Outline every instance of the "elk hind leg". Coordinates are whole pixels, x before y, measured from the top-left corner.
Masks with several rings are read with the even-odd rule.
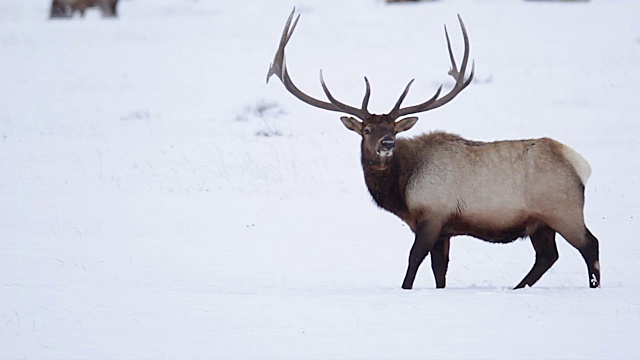
[[[555,230],[545,225],[541,225],[534,233],[530,235],[531,241],[536,253],[536,257],[535,262],[531,270],[515,288],[516,289],[522,288],[526,286],[531,286],[537,282],[541,277],[557,260],[559,256],[555,240]]]
[[[589,286],[592,288],[596,288],[600,287],[600,274],[599,251],[599,243],[597,239],[582,222],[579,227],[565,231],[558,230],[561,235],[573,246],[580,252],[588,268],[588,276]]]
[[[431,264],[436,284],[436,288],[444,288],[446,285],[446,274],[448,266],[449,260],[450,237],[446,236],[439,239],[434,245],[431,251]]]
[[[599,252],[599,243],[596,237],[591,233],[589,229],[585,227],[585,234],[586,244],[582,247],[578,249],[583,257],[586,263],[588,268],[589,280],[589,286],[592,288],[600,288],[600,275]]]

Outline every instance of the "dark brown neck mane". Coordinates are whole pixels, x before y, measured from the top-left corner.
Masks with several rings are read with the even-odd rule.
[[[404,174],[400,166],[400,162],[398,157],[401,149],[396,149],[395,153],[389,161],[388,166],[383,170],[379,167],[379,162],[367,160],[363,155],[361,158],[361,162],[367,187],[371,195],[378,206],[394,214],[412,226],[413,221],[406,204],[405,195],[405,190],[407,185],[408,179]]]

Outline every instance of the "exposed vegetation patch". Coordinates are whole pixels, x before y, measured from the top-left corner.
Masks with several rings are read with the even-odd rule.
[[[275,136],[282,136],[283,132],[276,125],[275,120],[277,119],[286,113],[278,103],[274,101],[263,100],[259,100],[253,104],[245,106],[241,113],[236,116],[236,121],[245,122],[252,122],[254,121],[261,124],[261,127],[254,132],[256,136],[272,137]]]

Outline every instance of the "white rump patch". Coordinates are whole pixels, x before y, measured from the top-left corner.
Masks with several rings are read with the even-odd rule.
[[[574,150],[566,145],[562,145],[563,153],[566,158],[573,166],[581,180],[583,185],[586,185],[587,181],[591,174],[591,167],[587,160]]]

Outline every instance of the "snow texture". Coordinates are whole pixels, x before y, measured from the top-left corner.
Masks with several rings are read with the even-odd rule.
[[[102,19],[95,9],[83,19],[48,20],[48,1],[0,0],[0,359],[94,359],[105,358],[302,359],[551,358],[564,359],[637,358],[640,323],[640,200],[639,179],[640,2],[633,0],[599,0],[572,2],[505,0],[478,1],[446,0],[388,5],[381,0],[233,1],[195,0],[121,0],[118,19]],[[456,54],[461,55],[462,43],[456,15],[462,15],[468,29],[478,78],[450,104],[424,115],[407,136],[440,129],[481,141],[549,136],[577,150],[594,169],[586,190],[586,224],[601,241],[602,289],[589,290],[587,269],[579,253],[558,236],[560,259],[532,289],[512,290],[533,265],[534,251],[528,240],[497,246],[463,236],[453,239],[447,289],[436,290],[428,261],[422,266],[413,291],[400,289],[413,234],[398,218],[375,207],[366,190],[359,162],[359,139],[341,125],[338,114],[309,107],[291,96],[275,77],[265,86],[265,77],[287,16],[295,4],[302,17],[287,50],[288,69],[300,88],[320,98],[319,68],[337,99],[357,106],[364,91],[363,76],[372,84],[371,111],[388,112],[409,79],[417,78],[405,103],[417,103],[431,96],[440,84],[451,87],[443,24],[448,26]]]

